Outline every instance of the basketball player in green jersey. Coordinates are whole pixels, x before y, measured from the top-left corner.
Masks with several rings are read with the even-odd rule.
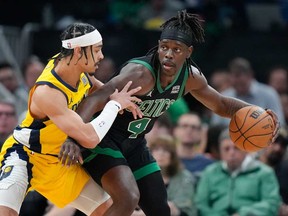
[[[102,185],[103,189],[111,196],[114,204],[106,211],[105,216],[130,216],[138,204],[147,216],[170,216],[170,209],[167,203],[166,189],[163,182],[159,168],[147,147],[144,135],[150,131],[156,119],[176,100],[184,95],[189,93],[207,107],[219,115],[230,118],[239,109],[250,104],[233,98],[224,97],[208,85],[204,76],[198,68],[194,66],[191,58],[194,42],[204,42],[204,33],[198,16],[186,13],[186,11],[179,11],[178,15],[166,21],[162,26],[162,31],[158,46],[148,52],[146,56],[128,61],[121,70],[118,76],[116,76],[92,96],[87,98],[79,107],[78,112],[84,121],[88,121],[95,112],[99,110],[115,88],[120,88],[129,80],[133,80],[133,86],[141,85],[142,89],[136,94],[142,101],[138,105],[143,114],[143,118],[135,120],[132,114],[127,109],[123,114],[118,116],[107,134],[96,148],[92,150],[84,150],[83,155],[85,161],[83,165],[88,172],[98,184]],[[60,157],[65,161],[68,156],[67,152],[71,155],[79,150],[72,142],[67,142],[62,146]],[[270,111],[277,126],[278,120],[276,115]],[[276,137],[278,127],[274,133]]]

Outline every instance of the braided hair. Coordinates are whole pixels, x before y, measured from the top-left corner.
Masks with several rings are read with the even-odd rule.
[[[87,23],[75,23],[70,25],[61,33],[60,37],[61,41],[65,40],[70,39],[84,35],[91,32],[95,30],[95,27]],[[74,49],[67,49],[63,47],[61,47],[61,49],[60,54],[55,57],[50,58],[59,61],[63,58],[70,56],[70,61],[66,64],[69,65],[73,57],[74,53]],[[88,63],[88,59],[86,49],[88,47],[81,47],[81,54],[78,60],[75,64],[82,58],[83,55],[83,53],[86,59],[86,66]],[[92,46],[90,46],[90,50],[92,55],[93,60],[95,61],[92,49]]]
[[[189,35],[189,40],[191,40],[191,42],[195,42],[200,43],[204,42],[204,30],[201,25],[201,22],[203,22],[198,15],[194,14],[187,13],[186,10],[181,10],[183,11],[178,11],[178,12],[177,16],[175,16],[169,19],[160,26],[162,30],[162,32],[167,29],[171,29],[186,34],[184,35]],[[159,62],[158,55],[157,56],[158,45],[149,50],[146,55],[153,55],[152,58],[152,65],[157,66]],[[192,59],[191,55],[190,57],[186,59],[186,64],[188,68],[189,74],[190,72],[193,76],[193,72],[191,66],[191,65],[195,66],[200,72],[201,73],[200,69]]]

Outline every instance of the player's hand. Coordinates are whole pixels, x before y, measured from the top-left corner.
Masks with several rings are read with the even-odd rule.
[[[59,159],[62,164],[68,166],[68,167],[77,163],[83,164],[83,160],[80,147],[76,144],[74,140],[68,137],[64,143],[62,144],[59,155],[58,156]]]
[[[131,96],[133,95],[142,89],[141,88],[140,86],[136,88],[129,90],[130,87],[132,83],[132,81],[129,81],[119,93],[118,89],[117,88],[111,96],[110,94],[110,99],[113,100],[117,101],[121,105],[121,109],[120,113],[122,113],[124,109],[128,109],[132,112],[134,119],[137,119],[137,116],[141,118],[142,118],[143,114],[139,108],[135,103],[136,102],[141,102],[141,99],[140,99],[135,96]]]
[[[273,136],[271,142],[274,143],[276,139],[278,136],[278,135],[280,128],[280,123],[276,114],[275,112],[270,109],[265,109],[268,114],[271,115],[272,118],[274,122],[275,128],[273,134]]]

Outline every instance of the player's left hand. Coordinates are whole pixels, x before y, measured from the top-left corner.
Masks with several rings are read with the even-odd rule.
[[[59,159],[62,164],[68,166],[68,167],[77,163],[83,164],[83,160],[80,147],[77,145],[73,139],[68,137],[64,143],[62,144],[59,155],[58,156]]]
[[[272,118],[274,122],[275,128],[273,134],[273,136],[271,142],[274,143],[276,139],[278,136],[278,135],[280,128],[280,123],[278,118],[275,112],[270,109],[265,109],[268,114],[271,115]]]

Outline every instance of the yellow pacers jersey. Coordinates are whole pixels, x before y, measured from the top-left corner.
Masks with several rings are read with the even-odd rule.
[[[57,157],[61,146],[67,137],[50,119],[34,119],[29,110],[23,122],[14,130],[13,135],[9,137],[3,145],[0,155],[0,160],[1,166],[7,164],[11,152],[15,152],[20,159],[27,162],[28,180],[31,189],[36,190],[52,202],[59,207],[63,207],[75,199],[79,194],[89,179],[88,175],[80,165],[72,166],[68,168],[60,163]],[[30,91],[29,102],[30,104],[31,97],[37,85],[47,85],[60,91],[65,95],[67,102],[69,108],[75,110],[79,104],[87,95],[92,85],[86,74],[82,73],[77,89],[73,88],[63,81],[54,71],[54,60],[51,60],[46,67],[38,79],[34,88]]]
[[[18,141],[32,150],[39,153],[58,155],[60,148],[62,144],[66,139],[67,135],[60,130],[50,119],[34,119],[31,114],[29,108],[26,117],[23,121],[17,128],[14,133],[14,137]],[[67,100],[68,108],[75,111],[82,100],[87,96],[90,89],[92,85],[89,79],[85,73],[82,73],[77,90],[69,85],[58,76],[54,70],[54,60],[51,60],[46,67],[43,72],[37,80],[34,88],[30,92],[30,97],[31,97],[37,85],[47,85],[60,91],[64,94]]]

